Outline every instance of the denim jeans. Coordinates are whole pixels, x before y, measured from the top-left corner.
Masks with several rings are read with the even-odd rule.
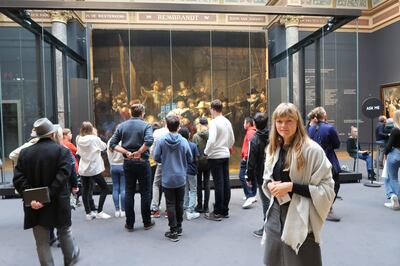
[[[197,188],[197,179],[196,175],[191,175],[187,174],[186,184],[185,185],[184,204],[184,209],[191,213],[194,212],[195,204],[196,204]]]
[[[382,174],[381,174],[384,181],[385,194],[388,199],[390,199],[391,195],[394,194],[394,193],[390,184],[390,180],[388,176],[387,167],[387,159],[384,163],[384,168],[383,166]]]
[[[245,176],[247,168],[247,161],[243,160],[241,160],[240,163],[239,177],[244,193],[245,197],[247,198],[251,197],[255,197],[257,192],[257,183],[255,182],[253,182],[253,186],[251,187],[248,186],[246,182],[246,176]]]
[[[357,153],[358,158],[365,161],[367,166],[367,169],[368,171],[373,170],[372,158],[371,158],[370,154],[366,153],[360,154],[362,153]]]
[[[161,164],[157,164],[157,166],[155,172],[154,179],[152,185],[152,190],[151,209],[153,211],[157,211],[160,209],[160,205],[162,192],[161,186],[162,166]]]
[[[198,170],[197,179],[197,203],[198,207],[203,208],[204,211],[208,210],[210,193],[210,187],[209,183],[210,177],[210,171],[209,169],[203,170],[199,168]],[[202,190],[204,189],[204,203],[203,200],[203,194]]]
[[[213,177],[215,190],[215,198],[214,213],[222,215],[229,215],[229,205],[231,194],[230,188],[229,169],[229,158],[224,158],[222,159],[208,159],[209,165],[210,165],[211,173]]]
[[[125,211],[125,177],[123,169],[123,165],[111,165],[111,171],[113,186],[113,200],[115,208],[118,212],[118,210]],[[121,209],[120,206],[120,198],[121,200]]]
[[[50,237],[49,232],[49,228],[38,225],[32,228],[33,234],[36,242],[36,246],[39,259],[41,266],[53,266],[54,264],[50,245],[49,244]],[[63,255],[64,255],[64,264],[68,266],[73,257],[74,253],[77,248],[73,240],[70,226],[65,227],[61,227],[57,228],[57,233]]]
[[[378,163],[378,167],[382,166],[383,164],[384,153],[385,147],[385,141],[383,140],[379,141],[376,141],[376,142],[378,146],[378,157],[377,159]]]
[[[387,157],[387,169],[389,181],[389,185],[392,191],[392,194],[396,194],[399,198],[400,196],[400,190],[398,174],[400,166],[400,149],[398,148],[393,148]]]
[[[185,186],[181,186],[183,187],[173,188],[163,188],[166,200],[168,219],[168,224],[170,228],[171,231],[176,231],[177,229],[182,227],[183,215],[183,205],[185,190]]]
[[[136,185],[138,181],[139,184],[139,190],[141,197],[141,210],[142,220],[145,226],[151,224],[150,209],[150,202],[151,172],[150,165],[148,161],[143,161],[125,160],[123,166],[124,171],[125,175],[126,187],[125,203],[126,211],[126,222],[127,226],[132,228],[135,222],[134,200],[136,189]]]

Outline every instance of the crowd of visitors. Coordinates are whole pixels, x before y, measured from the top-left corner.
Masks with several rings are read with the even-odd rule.
[[[74,265],[78,260],[80,251],[71,234],[71,207],[78,207],[81,194],[87,220],[112,218],[102,209],[109,191],[103,174],[106,168],[101,153],[107,154],[113,185],[112,196],[116,218],[125,218],[125,231],[132,232],[137,229],[135,211],[135,194],[138,188],[143,229],[148,230],[156,226],[155,219],[161,217],[161,203],[162,191],[165,198],[169,229],[164,235],[169,241],[178,242],[183,233],[183,220],[197,219],[203,214],[206,219],[219,222],[230,217],[229,207],[231,195],[229,172],[229,162],[235,140],[234,131],[230,122],[223,114],[223,106],[221,100],[213,100],[210,109],[212,120],[199,118],[196,133],[192,135],[190,130],[182,125],[180,115],[171,111],[160,124],[151,125],[144,121],[145,106],[138,103],[131,105],[131,118],[116,126],[113,134],[106,144],[97,134],[96,128],[88,121],[83,122],[74,146],[71,131],[52,124],[47,118],[41,118],[33,124],[32,139],[9,155],[15,161],[14,186],[22,197],[28,189],[46,187],[49,194],[49,202],[34,200],[24,203],[25,229],[33,228],[40,265],[54,265],[50,247],[56,241],[63,251],[65,265]],[[272,114],[271,128],[267,129],[268,119],[267,113],[258,113],[253,117],[246,117],[243,122],[245,133],[242,149],[239,175],[244,194],[243,209],[251,208],[256,202],[257,190],[262,204],[262,226],[253,232],[254,236],[261,237],[265,245],[264,260],[265,265],[322,265],[320,245],[322,227],[325,220],[340,221],[331,209],[339,190],[339,174],[341,170],[335,151],[341,145],[335,128],[327,122],[327,114],[323,107],[316,107],[309,115],[309,124],[305,127],[297,107],[289,103],[281,103]],[[399,208],[399,186],[397,173],[400,166],[400,111],[396,111],[393,118],[394,128],[387,133],[383,152],[385,160],[386,191],[389,202],[385,206],[394,209]],[[355,141],[352,147],[356,156],[367,161],[369,178],[374,178],[373,168],[366,154]],[[215,203],[210,206],[210,173],[214,182]],[[95,182],[101,190],[97,207],[93,199],[93,189]],[[352,139],[357,140],[356,128],[352,128]],[[385,130],[386,121],[382,121],[382,131]],[[58,232],[55,238],[54,229]]]

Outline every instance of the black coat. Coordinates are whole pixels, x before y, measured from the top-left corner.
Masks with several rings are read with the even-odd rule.
[[[250,141],[249,148],[247,164],[247,176],[250,181],[257,180],[257,185],[261,186],[263,182],[264,167],[265,157],[266,157],[265,153],[265,149],[269,142],[269,132],[268,128],[263,130],[257,130],[256,132]]]
[[[56,143],[52,140],[48,138],[41,139],[35,144],[22,150],[15,168],[13,182],[17,191],[22,195],[25,189],[45,186],[49,187],[50,197],[51,202],[47,204],[42,208],[38,210],[34,210],[30,207],[24,207],[25,216],[24,223],[24,229],[28,229],[38,225],[49,227],[56,227],[71,226],[71,220],[70,193],[68,187],[68,180],[71,174],[71,164],[68,149]]]

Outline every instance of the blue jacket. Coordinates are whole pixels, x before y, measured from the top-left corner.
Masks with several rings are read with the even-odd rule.
[[[319,122],[318,124],[313,126],[308,129],[308,135],[323,148],[328,159],[338,174],[341,170],[340,165],[336,155],[334,149],[338,149],[340,146],[340,142],[338,134],[335,128],[331,125],[325,122]]]
[[[161,182],[163,187],[168,188],[176,188],[184,186],[186,182],[186,175],[187,171],[188,163],[192,162],[192,154],[187,140],[178,134],[173,134],[169,133],[158,140],[154,148],[153,153],[153,159],[157,162],[162,164],[162,173]]]
[[[190,141],[188,141],[189,146],[192,154],[192,161],[190,162],[188,162],[187,173],[189,175],[197,175],[197,159],[200,155],[199,151],[196,144]]]
[[[149,149],[154,142],[153,135],[153,131],[151,126],[140,118],[134,117],[120,124],[110,141],[110,146],[113,150],[119,143],[121,140],[121,146],[127,150],[131,152],[138,151],[144,143]],[[141,158],[147,160],[149,157],[149,152],[148,150],[142,154]]]
[[[375,133],[376,141],[381,141],[383,142],[388,140],[389,138],[389,134],[385,132],[385,123],[379,122],[376,128],[375,129]]]

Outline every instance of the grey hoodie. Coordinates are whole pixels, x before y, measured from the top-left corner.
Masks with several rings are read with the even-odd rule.
[[[176,133],[170,133],[160,138],[157,142],[153,152],[153,157],[155,161],[162,164],[162,176],[161,178],[162,186],[166,188],[177,188],[185,185],[186,181],[187,164],[192,161],[192,156],[189,145],[187,140],[180,135]]]

